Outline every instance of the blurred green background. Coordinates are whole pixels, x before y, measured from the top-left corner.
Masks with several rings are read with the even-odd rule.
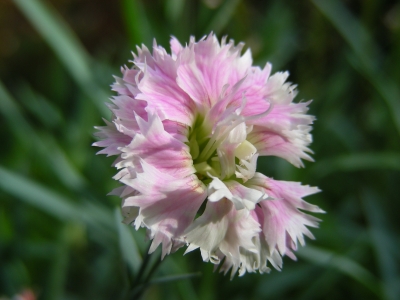
[[[104,104],[111,95],[110,86],[121,65],[127,64],[136,45],[143,43],[151,47],[153,38],[165,48],[172,34],[185,44],[191,34],[199,38],[213,30],[220,37],[227,35],[237,42],[244,41],[252,50],[255,64],[263,66],[269,60],[275,71],[290,70],[289,80],[300,87],[296,101],[314,99],[309,112],[317,117],[313,132],[314,163],[306,163],[306,168],[298,169],[279,159],[264,158],[259,161],[260,171],[276,179],[298,181],[320,187],[323,192],[305,199],[327,211],[319,229],[312,229],[317,239],[298,251],[298,262],[285,258],[283,272],[272,270],[269,275],[249,274],[232,280],[212,271],[214,266],[202,262],[199,250],[183,256],[183,249],[165,259],[153,276],[154,280],[144,295],[144,299],[391,299],[400,299],[400,237],[399,232],[400,138],[400,2],[384,0],[316,0],[310,1],[264,0],[141,0],[0,0],[0,152],[0,297],[10,297],[26,288],[32,289],[40,299],[124,299],[139,269],[147,247],[143,230],[137,232],[121,223],[119,198],[105,195],[118,185],[110,178],[117,172],[111,165],[114,159],[95,155],[93,126],[103,124],[102,117],[111,118]],[[150,265],[160,259],[157,251],[151,258]]]

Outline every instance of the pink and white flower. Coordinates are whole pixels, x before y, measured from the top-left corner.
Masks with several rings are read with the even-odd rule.
[[[152,241],[150,252],[162,244],[162,257],[187,244],[187,252],[199,248],[203,259],[219,265],[222,272],[232,271],[232,276],[238,271],[241,276],[246,272],[269,272],[268,262],[279,270],[282,265],[282,256],[287,255],[294,259],[298,241],[304,246],[304,235],[314,238],[306,226],[317,227],[319,220],[303,211],[322,213],[321,209],[304,201],[303,197],[318,192],[318,188],[301,185],[295,182],[276,181],[256,171],[258,157],[270,155],[285,159],[297,167],[303,166],[302,159],[310,160],[311,125],[315,117],[306,114],[310,102],[293,103],[296,87],[286,82],[288,72],[271,74],[271,66],[268,62],[263,69],[253,66],[250,50],[241,55],[243,45],[222,39],[221,43],[211,34],[197,42],[192,36],[188,45],[182,46],[175,38],[171,39],[171,54],[154,42],[152,53],[144,46],[137,48],[132,68],[122,67],[122,78],[117,78],[113,88],[118,94],[109,106],[113,114],[113,120],[98,128],[100,141],[93,144],[105,148],[98,153],[119,156],[115,164],[119,172],[114,178],[124,184],[112,193],[121,196],[125,222],[138,228],[145,227]]]

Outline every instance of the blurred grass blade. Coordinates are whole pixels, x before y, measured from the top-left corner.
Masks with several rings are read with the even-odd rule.
[[[263,43],[262,48],[262,57],[258,58],[255,64],[263,66],[268,62],[272,63],[274,71],[278,70],[286,65],[299,50],[298,34],[294,26],[295,22],[294,17],[292,12],[284,2],[274,1],[269,8],[264,18],[260,33],[263,37],[259,40]],[[275,17],[279,15],[279,19]]]
[[[305,265],[298,264],[290,267],[292,268],[286,268],[283,272],[277,273],[272,276],[263,282],[263,284],[258,285],[256,291],[257,299],[289,299],[284,297],[286,291],[290,290],[294,290],[295,288],[299,288],[299,290],[303,290],[304,286],[308,284],[308,279],[314,275],[316,271],[317,267],[311,264]]]
[[[71,163],[66,155],[57,144],[52,136],[46,135],[40,135],[25,119],[15,101],[0,80],[0,112],[9,125],[10,130],[13,131],[18,140],[24,147],[28,147],[35,150],[45,158],[43,159],[51,162],[49,166],[61,181],[68,187],[74,190],[78,190],[84,186],[86,182],[82,175],[76,170],[75,166]]]
[[[151,25],[146,15],[143,5],[140,0],[122,0],[121,3],[122,7],[122,11],[126,28],[130,37],[131,47],[135,47],[137,45],[141,45],[142,43],[148,45],[152,45],[152,41],[154,37],[154,34],[152,30]]]
[[[181,18],[182,14],[185,4],[185,0],[166,0],[165,3],[165,14],[167,18],[168,18],[170,22],[175,22],[179,20]]]
[[[340,1],[330,0],[312,0],[319,10],[323,13],[339,32],[347,42],[356,54],[359,59],[370,69],[375,69],[376,66],[372,65],[377,62],[374,60],[377,53],[377,50],[372,41],[368,33],[362,25],[350,13]]]
[[[196,273],[192,273],[177,275],[173,275],[165,276],[157,278],[154,279],[149,282],[150,286],[152,284],[171,283],[170,282],[183,280],[195,277],[199,277],[203,274],[200,272],[194,272]]]
[[[65,297],[64,293],[68,274],[69,248],[70,249],[68,238],[69,223],[66,223],[59,234],[58,241],[55,247],[55,251],[53,253],[52,262],[46,285],[44,299],[64,299]]]
[[[389,109],[389,113],[392,117],[399,135],[400,133],[400,94],[399,85],[393,82],[392,78],[387,78],[382,72],[371,70],[366,70],[355,56],[349,56],[349,60],[353,67],[363,75],[364,75],[369,82],[370,82],[377,92],[385,101]]]
[[[335,253],[330,251],[308,245],[307,247],[299,249],[298,256],[311,262],[319,265],[330,266],[354,279],[362,284],[370,290],[377,295],[380,295],[380,284],[378,279],[370,272],[355,261],[349,258]]]
[[[186,260],[182,260],[181,263],[177,263],[175,259],[166,259],[160,267],[160,273],[165,274],[180,274],[189,272],[189,268],[186,264]],[[197,293],[199,292],[195,289],[191,280],[180,280],[175,283],[177,287],[178,291],[181,296],[180,299],[188,299],[195,300],[199,299]]]
[[[341,1],[329,0],[311,0],[317,7],[327,18],[344,38],[350,46],[355,54],[351,60],[353,64],[372,84],[388,105],[389,110],[398,132],[400,135],[400,92],[398,86],[383,74],[378,68],[377,58],[378,50],[373,42],[371,37],[359,21],[350,14]]]
[[[89,56],[67,24],[63,22],[61,18],[54,9],[52,9],[39,0],[12,0],[30,21],[37,30],[49,44],[59,58],[75,80],[93,101],[95,105],[105,116],[109,113],[103,103],[108,97],[93,81],[90,65],[90,60]]]
[[[210,22],[209,26],[207,27],[206,32],[207,34],[211,32],[212,31],[217,35],[219,35],[228,23],[229,23],[233,16],[237,7],[241,1],[242,0],[226,0],[222,6],[220,7],[218,11]]]
[[[63,118],[61,110],[52,103],[42,95],[35,92],[32,88],[29,83],[24,82],[15,89],[16,94],[17,93],[16,97],[22,102],[24,107],[28,110],[46,127],[51,129],[52,128],[58,127],[63,125]]]
[[[95,227],[101,235],[100,237],[102,241],[107,243],[107,239],[114,235],[111,230],[113,230],[112,216],[107,209],[98,204],[82,205],[77,205],[71,200],[31,180],[17,174],[0,166],[0,189],[6,192],[28,204],[33,206],[63,221],[71,221],[75,220]]]
[[[87,181],[86,180],[60,147],[52,136],[44,136],[36,143],[41,143],[40,147],[45,157],[50,163],[51,168],[56,176],[60,179],[63,184],[72,190],[79,191],[87,185]]]
[[[35,133],[33,129],[25,119],[19,111],[19,109],[15,102],[1,81],[0,82],[0,114],[2,114],[4,119],[9,123],[9,128],[22,145],[26,146],[30,145],[28,137],[30,137]]]
[[[351,172],[369,170],[387,170],[400,171],[400,154],[396,153],[388,152],[386,153],[358,153],[342,155],[331,159],[322,160],[318,162],[312,167],[311,172],[321,178],[330,174],[337,172]]]
[[[142,262],[142,259],[137,247],[136,242],[133,236],[129,226],[123,223],[122,222],[122,215],[121,211],[118,206],[114,211],[115,218],[119,236],[119,243],[121,252],[124,259],[130,268],[133,274],[136,274],[139,269]]]
[[[391,251],[398,251],[397,241],[395,236],[391,236],[386,225],[386,218],[379,204],[381,201],[375,192],[370,190],[364,190],[362,197],[362,202],[364,205],[366,216],[369,223],[370,231],[373,245],[375,249],[378,264],[382,275],[385,298],[389,300],[396,300],[400,294],[399,275],[400,277],[399,268],[399,263],[395,258]]]
[[[32,181],[5,169],[0,166],[0,188],[12,195],[22,200],[27,203],[47,212],[51,215],[62,220],[76,220],[81,214],[79,211],[78,207],[66,198]]]
[[[331,108],[330,112],[325,115],[324,122],[324,126],[333,133],[332,138],[336,137],[339,142],[349,150],[349,152],[356,152],[362,147],[363,137],[362,131],[360,129],[348,116],[344,114],[340,111],[336,111]]]
[[[91,77],[90,67],[89,67],[87,54],[73,33],[56,12],[48,7],[40,0],[13,0],[25,15],[55,51],[66,67],[70,72],[78,81],[85,82],[89,81]]]

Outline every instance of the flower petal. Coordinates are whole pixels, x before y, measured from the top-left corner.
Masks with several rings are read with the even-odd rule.
[[[176,139],[163,129],[164,127],[158,115],[149,113],[148,116],[148,123],[137,115],[137,122],[141,132],[136,134],[132,142],[128,146],[120,148],[123,153],[121,156],[123,160],[117,164],[117,167],[137,166],[143,160],[150,164],[156,166],[158,170],[169,174],[178,178],[181,178],[195,173],[192,159],[189,152],[189,147],[182,142]]]
[[[102,147],[106,148],[96,154],[107,154],[107,156],[117,155],[121,153],[119,148],[129,144],[132,138],[119,132],[116,127],[114,123],[109,122],[106,120],[104,120],[107,126],[97,127],[95,128],[99,130],[95,135],[102,140],[94,143],[93,142],[93,146]]]
[[[177,59],[176,58],[179,53],[183,48],[183,47],[179,41],[174,37],[172,37],[170,41],[170,46],[173,59]]]
[[[314,160],[306,153],[309,152],[313,152],[307,147],[311,140],[311,136],[307,130],[311,128],[277,132],[276,131],[262,127],[254,126],[253,131],[248,136],[248,141],[252,143],[257,149],[261,156],[275,156],[283,158],[297,167],[303,167],[304,165],[301,159],[312,161]]]
[[[151,249],[153,252],[160,243],[164,244],[162,248],[163,257],[171,252],[175,239],[179,241],[180,237],[187,228],[192,222],[200,206],[207,196],[205,186],[198,180],[196,176],[190,176],[180,179],[175,178],[168,174],[159,171],[158,169],[142,160],[141,162],[143,171],[142,173],[137,173],[135,179],[125,179],[121,180],[126,184],[137,190],[138,194],[124,200],[124,207],[139,207],[139,214],[135,221],[136,228],[142,225],[150,229],[153,242]]]
[[[204,261],[211,261],[212,263],[219,264],[221,260],[221,256],[229,257],[230,260],[235,262],[235,264],[240,265],[240,249],[243,248],[249,251],[258,251],[253,242],[253,237],[257,236],[260,231],[259,224],[251,216],[247,210],[236,210],[231,202],[225,198],[218,202],[208,202],[205,210],[203,214],[193,222],[186,232],[186,240],[190,245],[185,253],[200,247]]]
[[[223,181],[216,177],[210,176],[214,179],[212,181],[208,186],[208,200],[212,202],[216,202],[225,199],[231,200],[236,209],[239,210],[246,208],[248,210],[253,210],[257,203],[268,198],[268,195],[261,191],[256,189],[249,188],[233,180]]]
[[[319,188],[303,186],[299,183],[295,182],[277,181],[266,177],[260,173],[256,173],[256,175],[246,183],[247,186],[264,190],[275,200],[259,202],[260,207],[256,207],[256,211],[260,216],[262,229],[265,240],[268,245],[268,249],[271,254],[277,249],[281,255],[283,255],[297,249],[297,240],[301,245],[305,244],[303,235],[313,238],[312,234],[305,226],[318,227],[318,219],[313,216],[304,213],[299,209],[319,213],[325,212],[319,208],[304,201],[302,197],[319,192]]]
[[[218,100],[224,86],[227,84],[232,87],[242,78],[246,75],[247,68],[251,66],[251,55],[249,50],[244,56],[240,57],[240,52],[243,45],[234,46],[232,41],[227,44],[223,41],[220,46],[218,41],[214,35],[210,34],[208,37],[196,43],[191,42],[188,47],[179,52],[180,65],[177,72],[178,76],[177,81],[180,86],[198,105],[210,107],[214,105]]]
[[[194,112],[195,106],[192,100],[178,85],[176,81],[177,73],[177,62],[165,52],[165,50],[159,47],[154,48],[153,56],[154,56],[152,65],[147,64],[147,60],[142,66],[139,64],[143,73],[143,76],[137,84],[140,92],[136,97],[138,99],[147,101],[148,107],[169,119],[189,125],[193,123],[195,114]]]

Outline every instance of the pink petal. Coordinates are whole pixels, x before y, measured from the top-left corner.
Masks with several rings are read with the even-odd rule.
[[[275,199],[274,200],[259,202],[260,207],[256,207],[256,212],[260,220],[264,237],[269,249],[269,253],[273,253],[277,249],[284,256],[286,252],[291,253],[291,250],[296,250],[298,240],[302,246],[305,244],[303,235],[313,238],[312,234],[305,226],[318,227],[318,219],[299,210],[299,209],[319,213],[323,212],[321,209],[302,200],[302,197],[319,192],[319,188],[304,186],[296,182],[277,181],[266,177],[260,173],[256,173],[256,176],[248,181],[246,185],[253,188],[257,188],[265,189],[269,196]]]
[[[138,195],[125,199],[124,207],[139,207],[139,215],[136,219],[135,224],[136,228],[143,225],[150,229],[153,242],[151,249],[153,252],[161,242],[162,243],[163,257],[171,251],[175,239],[179,241],[179,236],[183,233],[192,222],[199,208],[206,197],[206,190],[204,185],[198,180],[196,176],[190,176],[180,179],[175,178],[142,161],[143,173],[136,173],[137,177],[131,180],[124,180],[125,184],[129,185],[137,191]]]
[[[170,41],[170,45],[172,56],[172,57],[176,59],[176,58],[183,48],[183,47],[179,41],[174,37],[172,37]]]
[[[143,161],[157,167],[158,171],[168,174],[177,178],[181,178],[195,173],[189,147],[182,142],[176,139],[166,131],[158,115],[154,114],[149,114],[148,119],[148,123],[137,115],[137,122],[141,133],[137,133],[132,141],[128,146],[121,148],[122,154],[121,156],[123,160],[116,167],[122,167],[131,166],[136,167]]]
[[[93,142],[93,146],[102,147],[106,148],[96,154],[107,154],[107,156],[116,155],[120,154],[121,152],[118,148],[125,146],[131,142],[132,138],[119,132],[114,124],[104,120],[107,126],[100,127],[96,127],[99,131],[95,135],[102,140],[94,143]]]
[[[254,127],[253,131],[248,135],[248,139],[257,149],[261,156],[275,156],[283,158],[297,167],[303,167],[304,165],[301,159],[312,161],[314,160],[306,153],[309,152],[313,153],[307,146],[311,141],[311,136],[303,130],[297,130],[278,132],[260,127]]]
[[[136,98],[147,101],[149,110],[157,111],[159,115],[163,115],[166,119],[177,121],[189,125],[193,123],[195,114],[194,113],[195,106],[192,100],[178,85],[176,82],[177,72],[177,62],[172,59],[164,50],[158,48],[154,50],[153,66],[146,64],[142,67],[143,77],[138,83],[138,87],[140,91]]]
[[[177,73],[178,77],[177,81],[179,85],[198,105],[203,106],[210,107],[217,102],[225,84],[232,87],[242,78],[246,75],[247,67],[251,67],[251,56],[249,52],[241,58],[238,58],[240,54],[241,46],[234,47],[232,43],[220,45],[215,36],[210,34],[207,38],[196,43],[191,43],[188,47],[181,50],[178,57],[180,61]]]

